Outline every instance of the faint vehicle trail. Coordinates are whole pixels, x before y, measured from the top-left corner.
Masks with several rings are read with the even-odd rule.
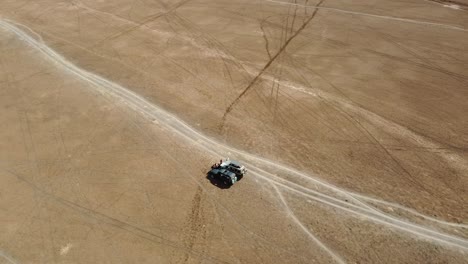
[[[374,123],[386,128],[389,133],[401,135],[413,140],[417,144],[425,148],[438,149],[444,148],[445,147],[441,144],[430,140],[403,126],[388,120],[383,117],[357,105],[353,101],[348,102],[330,93],[315,89],[312,91],[307,87],[291,82],[282,82],[283,86],[315,97],[319,96],[336,103],[348,111],[359,114],[363,116]],[[460,171],[468,171],[468,162],[464,159],[455,153],[445,152],[438,152],[437,154],[453,167]],[[272,76],[264,76],[262,77],[273,82],[277,80]]]
[[[466,8],[468,8],[468,4],[459,1],[449,0],[425,0],[426,2],[430,2],[435,4],[442,5],[440,6],[451,8],[457,10],[461,10],[466,11]]]
[[[0,257],[4,259],[9,263],[16,264],[18,264],[18,262],[12,258],[12,257],[8,255],[1,250],[0,251]]]
[[[434,222],[444,225],[458,227],[468,229],[468,225],[466,224],[453,223],[444,221],[422,214],[413,209],[405,207],[401,205],[394,203],[389,202],[382,200],[364,196],[359,194],[353,193],[352,192],[352,196],[360,199],[369,201],[375,203],[383,204],[386,205],[406,211],[407,211],[415,215]]]
[[[272,185],[279,197],[289,217],[293,219],[293,220],[312,240],[324,250],[338,263],[342,263],[342,264],[346,263],[341,257],[330,249],[321,241],[308,230],[304,225],[295,215],[288,205],[281,192],[277,187],[276,185],[272,184]]]
[[[185,4],[192,0],[181,0],[175,4],[167,10],[163,12],[159,12],[155,14],[151,15],[140,23],[134,23],[136,24],[128,29],[123,30],[105,38],[94,44],[90,47],[88,48],[92,48],[100,45],[106,41],[108,41],[129,33],[154,21],[161,17],[165,16],[169,14]],[[100,13],[104,13],[106,12],[102,12]],[[94,10],[97,12],[99,11]]]
[[[312,175],[303,173],[278,163],[234,148],[218,142],[200,133],[173,115],[153,104],[137,94],[119,85],[90,72],[83,70],[70,62],[43,43],[40,39],[35,39],[17,26],[28,28],[24,25],[20,25],[8,20],[0,19],[0,27],[16,35],[21,39],[54,63],[58,67],[87,82],[101,94],[123,104],[166,127],[191,143],[217,156],[225,156],[229,153],[235,154],[248,165],[253,175],[287,191],[296,193],[345,212],[362,217],[367,220],[382,224],[431,241],[468,251],[468,240],[463,238],[448,234],[420,224],[416,224],[397,216],[382,212],[363,202],[365,200],[374,202],[387,203],[374,198],[356,194],[342,189],[319,179]],[[294,176],[297,180],[305,180],[314,184],[315,188],[307,187],[269,172],[262,168],[271,169],[273,168],[282,175]],[[463,223],[459,225],[443,221],[433,221],[433,218],[425,217],[426,219],[438,224],[461,228],[467,228]],[[305,226],[296,218],[295,222],[302,230]],[[408,213],[420,216],[422,215],[410,209]]]
[[[293,3],[271,0],[265,0],[265,1],[273,3],[281,4],[286,5],[297,5],[308,8],[313,9],[320,9],[338,12],[350,14],[359,15],[377,18],[392,20],[411,23],[433,26],[456,30],[468,32],[468,29],[460,27],[453,25],[431,22],[423,21],[412,19],[397,17],[381,15],[366,13],[347,10],[328,7],[310,6],[302,5]]]
[[[95,225],[102,229],[101,222],[111,226],[128,232],[143,239],[184,251],[191,251],[191,254],[200,258],[201,259],[209,260],[215,263],[229,263],[225,261],[199,252],[181,245],[177,242],[154,233],[131,223],[105,214],[77,203],[55,195],[47,190],[42,189],[27,179],[11,171],[6,170],[2,170],[28,185],[37,192],[37,195],[42,198],[47,198],[73,209],[90,218],[95,222]]]
[[[251,172],[258,177],[290,191],[305,197],[344,211],[387,226],[402,230],[407,232],[427,239],[436,242],[457,247],[464,250],[468,250],[468,240],[463,238],[442,233],[438,231],[391,216],[367,205],[365,206],[361,206],[347,202],[342,198],[344,200],[306,188],[277,176],[256,168],[252,166]],[[351,193],[342,193],[338,192],[336,197],[352,195]],[[460,225],[459,227],[465,228],[467,225]],[[253,165],[248,163],[250,167]]]
[[[288,38],[286,40],[282,45],[275,55],[274,54],[271,58],[264,66],[260,71],[251,81],[247,86],[229,105],[225,111],[222,118],[221,125],[221,130],[223,129],[226,119],[229,114],[233,108],[244,95],[255,85],[257,81],[261,76],[271,65],[285,50],[290,42],[300,34],[304,29],[314,18],[318,10],[319,9],[315,9],[315,10],[307,20]],[[325,0],[320,0],[316,6],[320,6]],[[287,34],[287,29],[285,29],[285,33]]]

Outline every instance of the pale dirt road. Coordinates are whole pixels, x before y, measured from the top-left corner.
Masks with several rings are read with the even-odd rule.
[[[226,1],[47,1],[3,1],[0,5],[0,124],[0,261],[7,263],[416,263],[465,263],[468,258],[468,154],[468,100],[466,64],[468,60],[468,12],[462,1],[389,1]],[[243,161],[251,173],[231,189],[221,189],[211,184],[204,175],[212,163],[225,155]]]

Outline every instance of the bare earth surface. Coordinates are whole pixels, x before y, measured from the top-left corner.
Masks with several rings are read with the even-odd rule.
[[[2,0],[0,10],[0,263],[468,263],[468,1],[372,0],[188,0],[182,1]],[[211,165],[225,156],[242,161],[250,173],[230,189],[217,188],[205,176]]]

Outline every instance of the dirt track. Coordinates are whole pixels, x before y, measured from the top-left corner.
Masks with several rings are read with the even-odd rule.
[[[1,1],[0,6],[0,179],[0,262],[10,263],[346,263],[465,263],[468,258],[468,89],[468,15],[465,0],[453,1],[301,1],[138,1]],[[212,185],[205,175],[212,163],[227,156],[245,163],[250,173],[232,188],[222,189]]]

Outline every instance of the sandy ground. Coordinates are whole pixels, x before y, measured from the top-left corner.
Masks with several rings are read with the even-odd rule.
[[[420,0],[392,1],[221,0],[149,1],[44,0],[40,1],[2,0],[0,8],[0,263],[468,263],[468,104],[468,1]],[[224,156],[244,162],[250,173],[230,189],[218,188],[205,177],[209,166]]]

